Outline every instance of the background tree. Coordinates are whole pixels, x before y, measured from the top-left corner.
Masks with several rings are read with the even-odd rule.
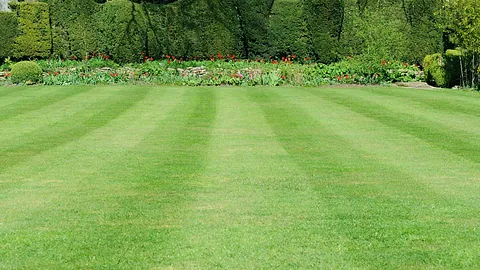
[[[444,2],[441,10],[438,15],[440,19],[439,23],[444,30],[448,35],[451,41],[455,44],[460,47],[461,59],[460,63],[462,72],[462,80],[465,85],[470,85],[474,88],[478,83],[478,77],[480,37],[480,1],[472,0],[450,0]]]

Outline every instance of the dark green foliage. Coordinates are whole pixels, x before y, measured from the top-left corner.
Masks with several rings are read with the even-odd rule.
[[[145,19],[140,5],[134,3],[126,0],[114,0],[103,5],[101,10],[97,13],[98,31],[98,39],[101,40],[99,47],[99,51],[106,54],[111,55],[113,59],[119,62],[138,62],[142,57],[141,53],[145,51],[147,34],[146,33]]]
[[[447,50],[445,53],[444,57],[446,65],[445,67],[448,81],[448,86],[450,87],[461,84],[461,68],[460,66],[462,62],[461,63],[462,52],[459,50]],[[471,57],[464,57],[464,62],[469,62],[470,59],[471,61]]]
[[[403,0],[403,7],[406,19],[409,25],[408,36],[408,48],[416,48],[413,50],[409,50],[407,61],[421,63],[422,59],[428,54],[442,51],[443,48],[442,43],[442,33],[435,24],[435,13],[440,7],[440,1],[436,0]]]
[[[51,34],[49,22],[50,18],[49,15],[49,7],[47,3],[25,3],[23,2],[13,6],[18,18],[18,34],[15,40],[13,56],[17,58],[28,58],[35,57],[42,58],[50,56],[51,44]]]
[[[29,61],[22,61],[12,66],[11,71],[11,79],[13,83],[35,83],[41,80],[42,76],[42,69],[37,63]]]
[[[396,59],[408,62],[421,64],[425,55],[442,51],[442,34],[435,24],[434,14],[439,10],[439,0],[405,0],[399,1],[393,0],[369,1],[345,0],[345,14],[340,43],[340,54],[345,55],[361,55],[375,60],[390,59]]]
[[[268,43],[268,27],[269,23],[268,21],[275,1],[271,0],[230,0],[231,4],[229,8],[234,10],[236,14],[235,15],[238,21],[238,38],[241,46],[242,56],[246,58],[261,57],[267,57],[270,50]]]
[[[301,57],[310,57],[322,63],[331,63],[349,55],[360,55],[372,60],[393,59],[420,63],[425,55],[443,50],[441,34],[434,23],[434,14],[439,8],[440,0],[385,0],[379,1],[357,0],[164,0],[41,0],[46,3],[28,3],[14,4],[14,10],[23,17],[32,17],[19,19],[19,33],[14,57],[21,58],[55,56],[62,58],[81,59],[95,52],[111,55],[116,62],[136,62],[147,56],[157,59],[167,54],[185,58],[208,58],[214,55],[234,54],[244,58],[269,58],[295,54]],[[3,39],[10,39],[15,27],[6,30]],[[9,47],[6,41],[0,51],[0,58]],[[30,13],[37,9],[40,15],[36,17]],[[21,6],[28,6],[24,12]]]
[[[423,63],[426,82],[431,85],[435,86],[444,87],[448,87],[448,81],[446,77],[445,60],[440,52],[435,54],[425,56],[424,63]]]
[[[294,1],[288,0],[277,0],[274,5],[272,11],[269,21],[268,36],[270,49],[269,54],[275,57],[278,57],[290,55],[296,55],[303,58],[308,56],[308,44],[306,23],[303,18],[303,8],[301,0]]]
[[[344,3],[340,0],[304,0],[304,15],[309,33],[311,52],[316,59],[324,63],[329,63],[337,60],[338,46],[342,30],[344,14]]]
[[[94,51],[98,48],[96,23],[95,18],[95,14],[99,11],[100,5],[96,4],[94,0],[48,0],[50,7],[52,35],[53,41],[53,55],[65,58],[74,56],[80,59]]]
[[[437,53],[435,54],[426,56],[424,62],[424,70],[427,83],[435,86],[444,87],[451,87],[456,85],[460,85],[461,81],[461,67],[460,67],[462,56],[461,51],[457,50],[449,50],[444,54]],[[472,59],[468,57],[464,57],[463,62],[468,61]],[[465,76],[469,76],[466,73]]]
[[[181,1],[168,5],[143,5],[144,15],[148,33],[147,45],[145,49],[148,55],[157,58],[165,54],[174,55],[181,57],[199,57],[203,58],[218,54],[234,54],[238,52],[237,26],[235,16],[232,10],[228,8],[226,2],[217,0],[201,0],[197,1]]]
[[[436,53],[436,54],[426,56],[424,62],[424,69],[426,81],[431,85],[442,87],[452,87],[456,85],[460,85],[462,76],[461,71],[461,65],[463,60],[463,66],[467,62],[471,61],[471,57],[467,56],[462,56],[462,52],[459,50],[447,50],[445,54]],[[467,71],[464,71],[464,76],[468,78],[469,75]]]
[[[17,22],[16,18],[15,13],[9,12],[0,12],[0,63],[1,59],[13,56],[13,51],[15,38],[17,33]]]

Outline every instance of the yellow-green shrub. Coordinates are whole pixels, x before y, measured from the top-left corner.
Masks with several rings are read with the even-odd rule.
[[[33,58],[31,57],[45,58],[49,56],[51,51],[51,35],[49,21],[49,7],[47,3],[36,2],[32,3],[22,2],[12,6],[18,17],[18,34],[15,40],[13,48],[13,56],[17,58]]]
[[[427,55],[424,60],[424,70],[426,81],[428,84],[440,87],[451,87],[456,85],[460,85],[460,79],[461,75],[460,68],[460,62],[461,52],[458,50],[447,50],[446,54],[435,53],[437,54]]]
[[[448,82],[446,76],[445,61],[441,53],[434,54],[425,56],[423,67],[424,65],[424,70],[426,82],[431,85],[435,86],[444,87],[448,87]]]
[[[11,69],[11,79],[13,83],[29,83],[27,82],[35,83],[41,80],[42,76],[42,69],[37,63],[29,61],[23,61],[13,65]]]

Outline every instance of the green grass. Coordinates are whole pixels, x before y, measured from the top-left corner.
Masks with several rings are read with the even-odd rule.
[[[419,269],[428,268],[451,269],[480,269],[480,94],[445,90],[432,91],[390,87],[304,88],[199,88],[132,86],[98,86],[93,87],[24,87],[0,88],[0,269],[7,269],[290,269],[295,268],[326,269]]]

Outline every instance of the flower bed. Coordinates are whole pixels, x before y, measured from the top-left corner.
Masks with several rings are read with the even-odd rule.
[[[132,64],[120,66],[102,55],[84,61],[68,60],[43,60],[37,61],[44,71],[42,83],[46,85],[118,84],[149,84],[172,85],[207,86],[232,85],[244,86],[267,85],[271,86],[286,85],[313,86],[327,84],[374,84],[419,81],[423,80],[423,75],[419,67],[396,61],[388,61],[384,60],[375,62],[349,58],[337,63],[326,65],[312,62],[308,59],[297,60],[295,56],[267,60],[257,59],[238,60],[233,56],[216,56],[208,60],[194,60],[185,61],[181,58],[167,55],[159,61],[146,56],[144,63]],[[1,82],[8,83],[8,71],[4,70],[0,77]]]

